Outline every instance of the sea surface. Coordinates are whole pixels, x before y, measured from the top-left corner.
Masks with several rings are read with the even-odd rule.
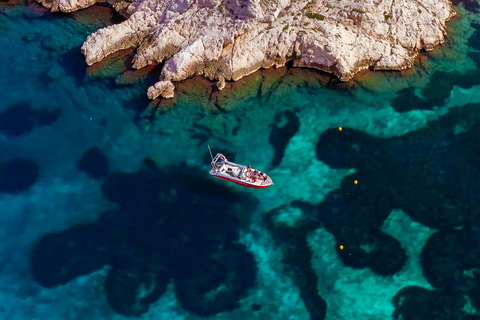
[[[411,69],[400,72],[363,71],[351,81],[343,84],[327,73],[288,66],[256,72],[218,91],[213,83],[199,76],[177,84],[175,99],[148,101],[145,90],[158,79],[161,64],[136,71],[130,69],[133,50],[125,50],[87,68],[80,47],[90,33],[121,20],[105,3],[71,14],[53,14],[34,3],[0,1],[0,319],[82,320],[87,319],[286,319],[291,320],[480,319],[480,18],[478,1],[454,2],[458,15],[449,22],[447,41],[431,52],[422,52]],[[208,146],[232,160],[267,172],[276,185],[256,191],[210,177]]]

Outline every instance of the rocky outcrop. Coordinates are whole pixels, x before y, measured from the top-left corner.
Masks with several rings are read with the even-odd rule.
[[[82,48],[88,66],[98,62],[113,52],[132,47],[138,48],[133,63],[133,68],[141,68],[153,63],[165,62],[159,82],[147,90],[149,98],[173,96],[173,83],[198,74],[217,81],[220,89],[224,86],[226,80],[236,80],[261,68],[284,65],[288,61],[293,61],[294,66],[309,67],[334,73],[343,81],[351,79],[358,70],[367,68],[400,70],[411,66],[420,49],[430,50],[443,41],[446,34],[445,24],[455,13],[449,0],[315,0],[200,0],[137,0],[128,6],[126,21],[99,30],[88,37]],[[70,11],[88,6],[98,0],[49,0],[47,5],[54,10]],[[115,2],[116,6],[121,7],[120,2]]]

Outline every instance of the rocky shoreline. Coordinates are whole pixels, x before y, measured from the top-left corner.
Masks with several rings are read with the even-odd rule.
[[[124,22],[103,28],[90,35],[81,48],[87,64],[91,65],[100,61],[110,54],[128,48],[137,48],[132,66],[137,69],[156,63],[164,62],[159,81],[148,89],[148,98],[153,99],[159,96],[170,98],[174,96],[174,83],[199,74],[216,81],[220,91],[225,85],[225,81],[235,81],[261,68],[282,66],[292,60],[294,66],[313,68],[333,73],[343,81],[348,81],[359,71],[366,68],[385,70],[400,70],[410,67],[420,50],[430,50],[444,41],[446,34],[446,23],[455,13],[449,0],[341,0],[252,0],[138,0],[133,2],[107,1],[127,18]],[[72,12],[95,4],[98,0],[38,0],[52,11]]]

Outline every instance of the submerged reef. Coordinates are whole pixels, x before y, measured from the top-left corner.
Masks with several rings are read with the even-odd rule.
[[[49,288],[64,284],[79,276],[110,266],[104,285],[107,301],[116,312],[128,316],[137,316],[147,311],[150,304],[158,300],[166,290],[168,284],[173,280],[175,294],[185,310],[200,316],[210,316],[221,312],[235,309],[239,300],[255,285],[256,263],[253,256],[244,245],[238,243],[238,233],[248,216],[256,208],[256,200],[250,196],[232,191],[198,173],[201,169],[182,164],[158,170],[152,160],[146,160],[144,167],[134,173],[110,173],[101,187],[106,198],[120,206],[118,210],[103,213],[97,222],[72,227],[67,230],[45,235],[36,243],[31,256],[31,265],[34,279],[43,286]],[[211,197],[203,197],[207,192]]]
[[[359,2],[350,0],[340,2],[327,0],[309,1],[277,0],[273,1],[187,0],[137,0],[132,3],[124,0],[108,1],[118,11],[126,17],[126,21],[100,29],[88,37],[82,48],[87,64],[91,65],[101,61],[110,54],[129,48],[137,48],[133,60],[133,68],[139,69],[154,64],[164,62],[159,81],[148,89],[148,97],[153,99],[159,96],[174,97],[174,83],[199,74],[218,82],[217,87],[222,90],[227,80],[237,80],[261,68],[283,65],[292,60],[294,66],[309,67],[333,73],[343,81],[349,80],[360,70],[367,68],[401,70],[411,66],[417,54],[422,50],[430,50],[443,41],[446,34],[446,23],[455,13],[449,0],[394,1],[390,0],[378,2],[372,0]],[[95,4],[99,0],[37,0],[52,11],[72,12]]]

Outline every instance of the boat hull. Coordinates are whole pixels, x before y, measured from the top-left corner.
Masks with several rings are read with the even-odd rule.
[[[214,177],[241,185],[247,187],[258,189],[268,187],[273,185],[273,181],[269,176],[258,170],[251,168],[251,166],[247,167],[233,162],[228,161],[226,157],[218,152],[214,159],[212,155],[211,170],[208,172]]]
[[[255,188],[257,189],[269,187],[273,185],[273,183],[264,184],[260,184],[249,182],[231,177],[211,172],[210,174],[215,177],[220,179],[235,183],[246,187]]]

